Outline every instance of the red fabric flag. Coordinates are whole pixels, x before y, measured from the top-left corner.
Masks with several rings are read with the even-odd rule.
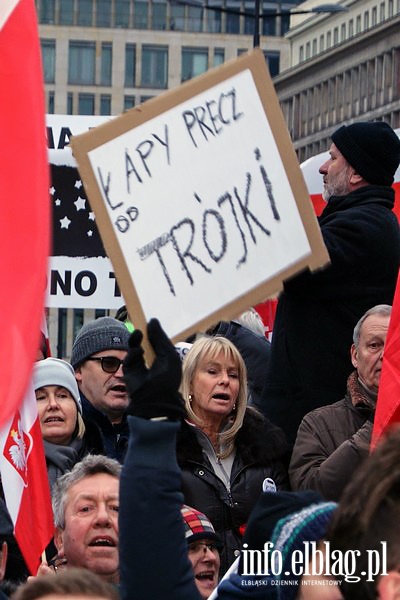
[[[0,356],[0,427],[13,417],[21,403],[28,384],[39,341],[40,327],[43,311],[49,248],[49,174],[45,133],[44,91],[39,40],[34,0],[3,0],[0,4],[0,196],[1,209],[0,230],[0,277],[2,288],[0,296],[0,329],[1,333]]]
[[[40,563],[41,555],[52,538],[54,529],[50,492],[35,394],[32,385],[30,385],[21,406],[14,416],[5,424],[0,432],[0,468],[5,501],[12,520],[14,524],[14,533],[30,573],[35,575]]]
[[[372,436],[371,447],[373,449],[383,434],[394,424],[400,422],[400,274],[397,283],[391,316],[384,351],[376,411]]]

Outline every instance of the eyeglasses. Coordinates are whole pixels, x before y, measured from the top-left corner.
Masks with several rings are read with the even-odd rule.
[[[188,549],[190,553],[198,553],[201,551],[207,552],[205,551],[209,550],[214,554],[219,554],[219,552],[218,548],[216,544],[211,542],[194,542],[189,544]]]
[[[102,357],[90,357],[85,360],[92,361],[97,361],[101,363],[101,367],[103,371],[107,373],[112,374],[116,373],[119,369],[123,361],[117,357],[113,356],[104,356]]]

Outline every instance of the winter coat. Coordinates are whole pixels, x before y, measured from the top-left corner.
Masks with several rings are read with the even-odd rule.
[[[181,478],[175,455],[176,435],[179,426],[178,422],[154,421],[129,416],[128,421],[131,433],[125,462],[122,469],[120,484],[119,539],[121,600],[201,600],[195,583],[193,569],[188,557],[188,549],[181,512],[183,497],[180,490]]]
[[[221,556],[221,575],[225,572],[236,557],[241,544],[240,527],[246,524],[248,517],[262,490],[265,479],[272,478],[278,489],[286,489],[288,485],[287,473],[281,461],[287,450],[287,445],[283,433],[252,408],[247,407],[243,424],[236,437],[235,446],[236,452],[232,467],[229,490],[215,472],[208,458],[203,451],[197,438],[194,426],[184,422],[178,435],[177,450],[178,463],[182,471],[182,488],[186,504],[195,508],[207,515],[221,539],[224,546]]]
[[[347,378],[352,370],[349,350],[355,325],[366,311],[377,304],[392,304],[399,266],[400,252],[399,224],[392,210],[394,203],[393,188],[381,186],[365,186],[346,196],[331,198],[319,219],[322,235],[332,263],[328,267],[314,272],[306,271],[286,282],[277,307],[266,386],[263,392],[263,412],[286,433],[289,444],[293,445],[302,417],[315,408],[338,401],[345,394]]]
[[[348,379],[348,390],[346,396],[338,402],[315,410],[305,416],[299,428],[293,452],[289,470],[291,485],[294,490],[314,489],[319,492],[328,500],[338,501],[343,490],[356,470],[368,456],[374,414],[375,410],[357,378],[357,373],[355,370]]]
[[[113,425],[109,419],[102,412],[98,410],[88,401],[81,391],[80,394],[83,414],[84,418],[96,426],[101,438],[104,449],[104,454],[109,457],[117,460],[121,463],[123,462],[128,443],[129,433],[129,429],[126,416],[124,416],[120,424]]]

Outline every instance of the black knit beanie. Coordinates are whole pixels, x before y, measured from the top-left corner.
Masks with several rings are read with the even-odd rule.
[[[393,129],[386,122],[359,122],[346,126],[342,126],[331,135],[333,142],[347,161],[368,184],[391,186],[394,180],[394,175],[400,163],[400,141]]]

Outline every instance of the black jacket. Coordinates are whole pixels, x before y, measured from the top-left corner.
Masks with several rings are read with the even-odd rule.
[[[229,491],[215,473],[198,440],[193,427],[184,422],[178,435],[177,450],[178,463],[182,471],[182,484],[185,503],[203,512],[211,521],[216,531],[221,537],[224,547],[221,557],[221,575],[225,572],[236,557],[235,552],[240,548],[241,540],[240,527],[246,524],[250,513],[262,490],[263,483],[266,478],[272,478],[278,489],[286,489],[288,485],[287,472],[281,461],[286,452],[287,446],[283,433],[253,409],[247,408],[242,428],[238,432],[235,445],[236,453],[232,468]]]
[[[314,272],[304,272],[286,283],[278,304],[273,333],[267,381],[263,394],[263,410],[268,417],[285,431],[289,443],[293,445],[300,422],[305,414],[318,407],[338,401],[345,394],[347,378],[353,369],[350,360],[350,351],[353,330],[357,322],[366,311],[377,304],[392,304],[399,266],[400,250],[399,224],[392,210],[394,203],[394,192],[390,187],[366,186],[344,197],[332,197],[318,220],[331,262],[327,268]]]
[[[113,425],[109,419],[92,405],[80,391],[84,420],[92,423],[97,429],[101,437],[101,443],[104,449],[103,453],[107,456],[115,459],[122,463],[124,459],[127,448],[129,436],[129,429],[126,414],[123,418],[122,422],[117,425]]]

